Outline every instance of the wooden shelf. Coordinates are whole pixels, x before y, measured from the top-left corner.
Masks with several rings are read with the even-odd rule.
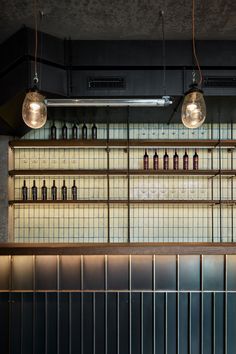
[[[134,200],[121,200],[123,199],[117,200],[102,200],[96,199],[98,200],[94,200],[88,199],[90,200],[75,200],[77,201],[69,200],[55,200],[57,201],[49,200],[36,200],[38,201],[29,200],[25,201],[21,200],[9,200],[9,205],[20,204],[48,204],[109,204],[107,203],[114,204],[187,204],[218,205],[220,204],[225,205],[236,205],[236,200],[180,200],[156,200],[146,199],[138,200],[140,199]]]
[[[46,148],[55,148],[62,147],[60,148],[83,147],[104,147],[108,146],[113,147],[127,147],[128,141],[124,139],[116,139],[108,141],[104,139],[90,140],[75,140],[71,139],[65,140],[14,140],[9,142],[9,146],[12,148],[27,148],[25,147],[39,148],[43,147]],[[236,147],[236,140],[221,140],[221,141],[213,139],[214,140],[204,139],[200,140],[192,139],[188,140],[162,139],[158,140],[130,139],[129,142],[129,146],[134,147],[159,147],[163,146],[190,147],[215,147],[219,146],[226,147]]]
[[[9,176],[57,176],[55,175],[64,176],[66,175],[70,176],[93,175],[99,176],[100,175],[127,175],[156,176],[171,176],[175,175],[180,176],[215,176],[219,175],[228,176],[236,176],[236,170],[191,170],[186,171],[184,170],[146,170],[148,171],[142,170],[126,170],[127,169],[120,170],[116,169],[110,170],[103,169],[105,170],[83,169],[76,170],[74,169],[41,169],[33,170],[9,170]]]
[[[200,255],[231,255],[236,254],[236,243],[203,243],[199,242],[191,243],[186,242],[182,243],[175,243],[171,242],[167,243],[159,243],[154,243],[62,243],[39,243],[0,243],[0,255],[130,255]]]

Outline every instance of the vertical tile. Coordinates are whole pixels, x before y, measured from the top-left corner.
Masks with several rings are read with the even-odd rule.
[[[190,255],[185,256],[185,255],[179,257],[179,286],[180,290],[199,290],[200,288],[200,256]]]
[[[152,288],[152,256],[140,255],[142,256],[132,256],[131,259],[131,289],[134,290],[151,290]]]
[[[59,270],[60,278],[60,289],[65,290],[79,290],[81,287],[81,278],[80,274],[81,270],[80,263],[80,256],[75,255],[77,256],[61,256],[60,259],[60,272]]]
[[[84,290],[103,290],[105,286],[104,276],[105,272],[105,265],[104,256],[84,256],[83,259],[84,259],[83,270],[83,280]]]
[[[12,259],[12,289],[17,290],[32,290],[33,288],[33,256],[13,256]]]
[[[206,290],[224,290],[224,256],[222,255],[208,255],[203,257],[203,289]]]
[[[227,258],[227,290],[229,290],[236,291],[236,255],[228,255]]]
[[[0,256],[0,290],[8,290],[10,286],[10,257],[8,256]]]
[[[128,271],[129,273],[129,267],[128,263],[129,259],[129,256],[125,255],[124,256],[118,255],[110,255],[112,256],[108,256],[107,263],[107,268],[108,266],[107,273],[108,278],[107,281],[108,289],[111,290],[127,290],[129,286],[129,276]]]
[[[169,256],[163,255],[165,256],[160,255],[162,256],[156,256],[155,259],[155,274],[156,280],[155,278],[156,288],[158,290],[176,290],[177,286],[176,281],[177,276],[176,271],[177,273],[176,264],[176,256]]]
[[[36,256],[36,289],[39,290],[56,290],[57,288],[57,256],[43,256],[39,255],[41,256]]]

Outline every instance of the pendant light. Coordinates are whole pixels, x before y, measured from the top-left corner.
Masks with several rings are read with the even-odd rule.
[[[37,72],[37,61],[38,39],[37,13],[36,0],[34,2],[35,29],[35,47],[34,68],[33,89],[28,92],[25,97],[22,108],[22,117],[26,125],[34,129],[38,129],[44,126],[47,120],[47,109],[46,105],[44,101],[45,97],[38,92],[38,86],[39,80]]]
[[[181,118],[183,123],[185,127],[192,129],[198,128],[202,125],[205,120],[206,116],[206,107],[203,92],[201,89],[202,79],[202,74],[198,59],[196,54],[195,39],[195,0],[192,0],[192,43],[193,53],[194,59],[198,69],[199,75],[199,82],[196,82],[195,77],[195,72],[193,69],[192,78],[193,76],[193,81],[189,89],[185,94],[185,95],[182,107]]]

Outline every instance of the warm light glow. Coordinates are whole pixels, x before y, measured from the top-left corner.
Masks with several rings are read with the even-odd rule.
[[[198,90],[194,91],[195,90],[190,90],[185,96],[184,101],[182,107],[182,111],[181,116],[183,124],[188,128],[193,129],[197,128],[201,126],[205,120],[206,116],[206,108],[204,99],[203,94],[202,92]]]
[[[23,103],[22,110],[22,117],[26,125],[34,129],[38,129],[44,126],[46,122],[47,118],[47,108],[44,102],[44,96],[37,92],[30,92],[28,93],[27,93]]]

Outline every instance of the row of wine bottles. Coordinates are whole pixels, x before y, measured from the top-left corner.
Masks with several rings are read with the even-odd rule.
[[[189,157],[187,151],[187,149],[185,149],[185,153],[183,156],[183,170],[188,170],[189,168]],[[163,157],[163,169],[168,171],[169,167],[169,156],[167,152],[167,149],[165,149],[165,153]],[[175,153],[173,156],[173,169],[178,171],[179,167],[179,157],[177,153],[177,150],[175,148]],[[149,170],[149,156],[146,149],[145,149],[145,153],[143,157],[143,166],[144,170]],[[193,158],[192,169],[194,170],[198,170],[199,164],[199,159],[196,149],[195,151],[195,155],[194,153]],[[155,153],[153,156],[153,169],[158,171],[159,167],[159,157],[156,150],[155,149]]]
[[[74,123],[71,129],[71,138],[74,139],[78,139],[79,135],[79,130],[76,124],[77,123]],[[54,121],[53,124],[51,127],[50,132],[50,136],[52,140],[56,140],[57,138],[57,126],[56,128]],[[61,129],[61,136],[64,140],[68,139],[68,129],[66,124],[65,122]],[[83,140],[86,140],[88,137],[88,129],[85,123],[84,123],[81,129],[81,136]],[[94,123],[91,129],[91,138],[94,140],[98,139],[97,138],[97,128],[95,124]]]
[[[48,189],[46,185],[45,180],[43,180],[43,185],[41,188],[41,199],[46,201],[47,199],[48,201]],[[36,184],[34,179],[33,184],[33,185],[31,189],[31,199],[36,201],[37,199],[38,201],[38,188]],[[55,180],[53,180],[53,184],[51,188],[51,200],[57,200],[58,196],[58,190],[55,183]],[[22,199],[26,201],[29,197],[28,192],[28,188],[26,185],[26,181],[24,180],[22,188]],[[64,180],[63,179],[63,184],[61,188],[61,199],[63,200],[67,200],[67,190],[68,190]],[[77,187],[74,180],[71,188],[72,200],[77,200]]]

